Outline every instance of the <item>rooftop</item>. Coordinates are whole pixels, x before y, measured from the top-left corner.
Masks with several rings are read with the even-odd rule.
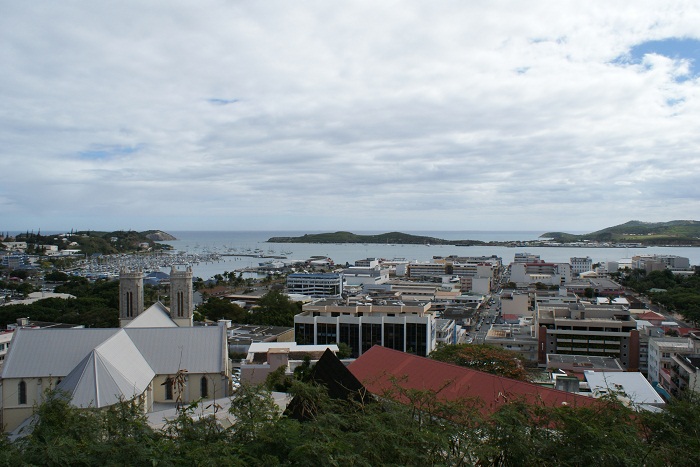
[[[434,391],[439,399],[453,401],[474,400],[481,404],[480,409],[484,412],[493,412],[509,401],[520,399],[530,402],[536,402],[549,406],[573,405],[582,406],[589,406],[597,404],[595,400],[588,397],[543,387],[530,383],[511,379],[417,356],[375,345],[347,367],[363,385],[372,393],[382,395],[392,391],[398,385],[405,389]]]

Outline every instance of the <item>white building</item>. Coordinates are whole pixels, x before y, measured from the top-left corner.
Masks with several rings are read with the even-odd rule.
[[[666,391],[671,392],[672,387],[671,376],[671,368],[673,365],[673,357],[676,356],[690,355],[700,351],[700,339],[693,337],[651,337],[648,341],[648,365],[647,378],[652,383],[659,383]]]
[[[335,273],[294,273],[287,276],[287,288],[289,294],[296,294],[305,295],[311,297],[340,297],[343,292],[343,275]]]
[[[262,342],[250,344],[246,359],[241,362],[240,383],[245,384],[260,384],[264,383],[269,374],[281,367],[285,368],[285,375],[292,375],[297,367],[303,364],[305,357],[309,357],[311,364],[315,364],[326,350],[330,349],[334,354],[338,354],[338,346],[334,344],[324,345],[299,345],[293,342]]]
[[[567,263],[555,263],[537,262],[525,263],[521,262],[515,263],[511,263],[510,280],[520,286],[526,286],[530,284],[541,283],[546,285],[555,286],[562,285],[571,281],[571,265]]]
[[[570,257],[571,270],[574,275],[579,275],[585,272],[592,271],[593,267],[593,260],[589,257]]]
[[[183,327],[169,327],[145,328],[133,327],[118,329],[20,329],[16,332],[0,376],[1,423],[4,431],[12,431],[33,413],[34,407],[44,399],[46,389],[58,389],[67,393],[71,406],[101,408],[123,401],[135,401],[145,413],[153,410],[155,403],[189,403],[201,398],[221,398],[229,395],[230,374],[225,326]],[[176,378],[183,374],[183,386],[178,389]]]
[[[369,287],[383,284],[389,281],[389,269],[382,269],[378,267],[352,267],[344,269],[342,273],[345,282],[344,286],[354,286]]]
[[[296,343],[319,345],[345,343],[351,348],[353,357],[359,356],[374,345],[381,345],[393,349],[425,356],[435,349],[436,341],[435,313],[431,309],[431,302],[407,302],[396,300],[382,300],[351,303],[331,300],[321,300],[303,306],[303,311],[294,317],[295,339]]]

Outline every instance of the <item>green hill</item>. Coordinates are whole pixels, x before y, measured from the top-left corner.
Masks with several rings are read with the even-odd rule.
[[[633,220],[629,222],[590,233],[581,235],[577,235],[560,232],[547,232],[540,237],[549,238],[562,242],[593,241],[603,242],[640,243],[647,245],[687,245],[700,246],[700,221],[690,220],[677,220],[666,222],[645,222]]]
[[[426,236],[419,236],[398,232],[392,232],[373,235],[360,235],[344,231],[340,231],[332,233],[308,234],[296,237],[273,237],[267,240],[271,243],[360,243],[383,244],[404,244],[459,245],[475,245],[484,244],[484,242],[469,240],[447,240]]]
[[[90,230],[73,232],[64,236],[52,235],[43,235],[39,233],[26,233],[17,235],[16,240],[21,241],[27,241],[29,248],[29,252],[40,252],[40,245],[56,245],[61,249],[78,249],[81,253],[88,254],[99,253],[103,254],[128,253],[150,249],[171,249],[169,245],[156,243],[161,237],[168,236],[164,239],[175,238],[164,232],[158,231],[147,231],[143,232],[131,231],[119,231],[107,232]]]

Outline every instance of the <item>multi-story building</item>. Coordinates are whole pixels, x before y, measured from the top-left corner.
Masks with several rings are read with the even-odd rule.
[[[585,272],[592,271],[593,267],[593,263],[591,257],[571,257],[570,261],[572,273],[577,276]]]
[[[11,253],[0,256],[0,265],[7,268],[12,269],[16,269],[21,268],[30,264],[30,260],[28,255],[24,253],[16,252]]]
[[[689,258],[672,255],[637,255],[632,257],[632,265],[634,268],[643,269],[649,272],[656,270],[672,269],[673,270],[686,270],[690,268]]]
[[[320,300],[303,306],[303,311],[294,317],[295,341],[299,344],[308,344],[321,345],[339,343],[345,343],[351,348],[353,357],[359,356],[374,345],[380,345],[397,350],[426,356],[436,347],[436,332],[435,315],[430,302],[407,302],[395,300],[363,301],[352,303],[330,300]]]
[[[539,255],[532,254],[525,252],[515,253],[513,263],[533,263],[542,261],[541,260]]]
[[[360,286],[365,288],[386,283],[389,279],[389,269],[382,269],[378,267],[352,267],[344,269],[342,273],[345,282],[344,286]]]
[[[521,317],[524,316],[532,316],[532,311],[530,304],[529,294],[526,292],[514,290],[504,290],[500,297],[500,302],[502,315],[513,315]]]
[[[380,263],[379,259],[377,258],[365,258],[367,259],[356,260],[355,263],[355,267],[366,268],[374,268],[379,267]]]
[[[700,392],[700,354],[693,354],[691,355],[674,355],[672,359],[671,372],[671,395],[678,396],[684,391],[689,391]]]
[[[451,273],[446,263],[437,263],[433,262],[427,263],[421,263],[415,262],[407,264],[406,272],[406,276],[410,278],[434,278],[452,274]]]
[[[294,273],[287,276],[287,288],[289,294],[295,294],[306,295],[312,297],[340,297],[343,292],[343,275],[336,273]]]
[[[657,383],[665,390],[670,393],[677,385],[672,382],[671,377],[671,368],[673,365],[673,358],[676,356],[683,356],[695,354],[700,351],[700,339],[691,334],[691,337],[653,337],[649,338],[648,351],[648,365],[647,378],[652,384]]]
[[[547,353],[608,356],[619,358],[625,368],[636,371],[639,367],[639,332],[635,321],[625,307],[612,305],[606,306],[590,305],[579,303],[567,305],[536,305],[535,321],[539,344],[538,351],[538,362],[545,365]]]
[[[538,360],[538,341],[536,337],[534,328],[531,324],[521,325],[502,324],[504,325],[493,324],[489,330],[485,338],[484,343],[490,345],[497,346],[507,350],[518,352],[524,359],[534,362]]]
[[[568,282],[565,286],[568,290],[581,296],[585,295],[589,288],[595,296],[617,296],[623,294],[624,288],[619,284],[609,279],[597,277],[598,278],[592,278],[580,279]]]
[[[489,294],[491,291],[491,278],[487,277],[478,277],[464,276],[459,278],[460,282],[460,287],[463,292],[468,292],[480,294]]]
[[[525,286],[530,284],[541,283],[546,285],[555,286],[562,285],[571,281],[571,265],[567,263],[558,263],[536,262],[525,263],[521,262],[515,263],[511,263],[510,280],[520,286]]]

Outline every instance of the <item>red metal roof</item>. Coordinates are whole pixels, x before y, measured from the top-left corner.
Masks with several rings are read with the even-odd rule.
[[[483,412],[490,413],[509,401],[521,399],[532,403],[539,402],[547,406],[572,405],[594,405],[599,403],[593,398],[544,387],[534,384],[497,376],[491,374],[398,351],[375,345],[347,367],[359,381],[372,393],[380,395],[390,393],[397,384],[404,389],[426,390],[435,391],[440,399],[452,401],[477,398],[483,402]]]
[[[641,320],[665,320],[666,318],[664,315],[657,313],[653,311],[647,311],[646,313],[640,314],[636,316],[636,319]]]

